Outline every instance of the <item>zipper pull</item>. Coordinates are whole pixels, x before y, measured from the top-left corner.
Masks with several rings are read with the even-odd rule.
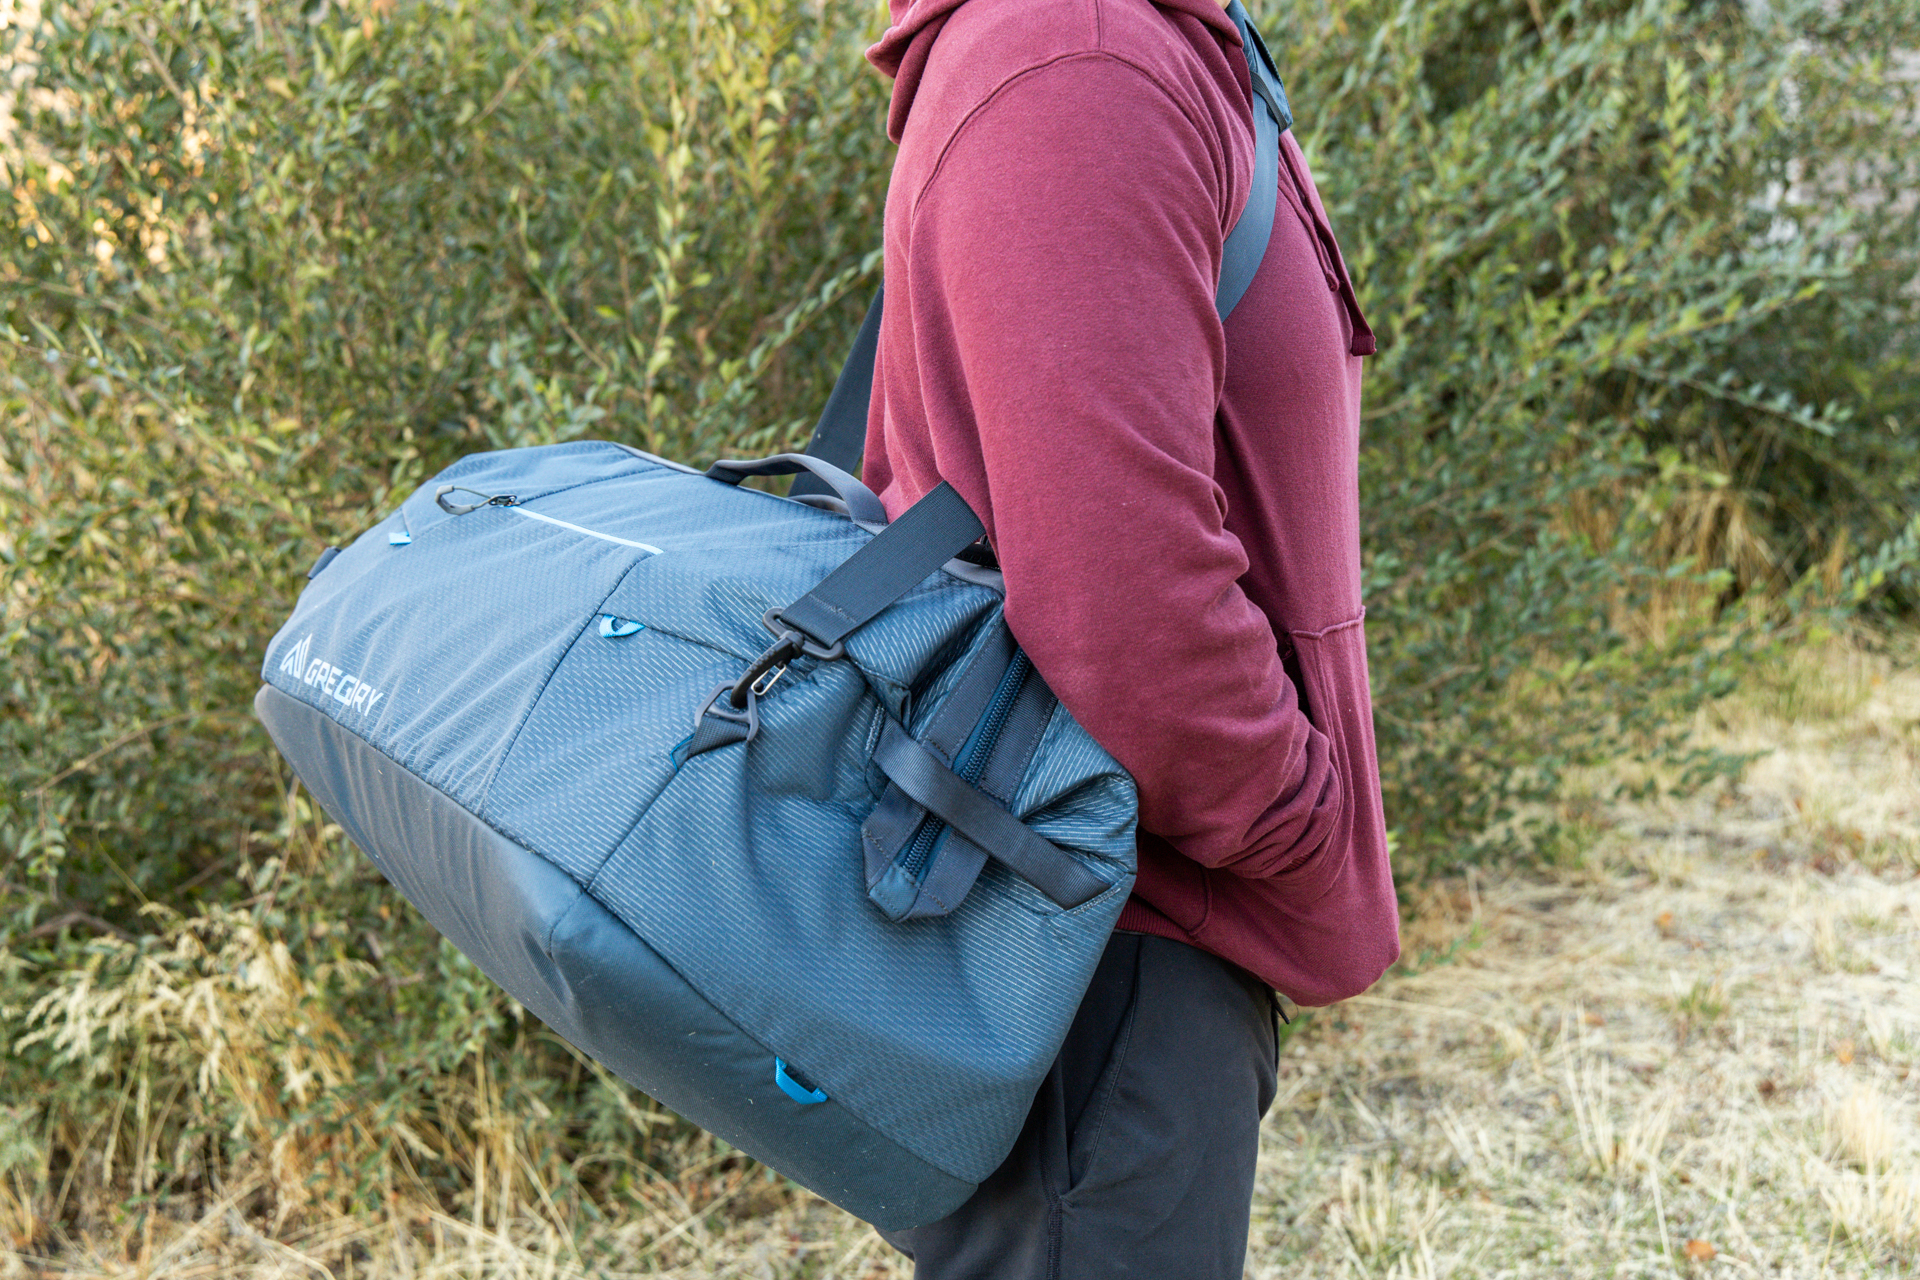
[[[435,490],[435,502],[441,509],[452,515],[463,515],[485,506],[511,507],[518,505],[519,500],[516,495],[509,494],[491,495],[463,486],[444,483]],[[482,500],[478,502],[464,504],[448,501],[448,495],[456,492],[470,494]]]

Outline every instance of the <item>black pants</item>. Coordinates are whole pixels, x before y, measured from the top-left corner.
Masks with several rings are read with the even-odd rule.
[[[1239,968],[1183,943],[1140,934],[1115,933],[1017,1144],[1001,1167],[952,1215],[924,1227],[882,1234],[915,1261],[915,1280],[1108,1280],[1113,1277],[1152,1277],[1156,1280],[1239,1280],[1243,1273],[1260,1121],[1274,1097],[1276,1058],[1274,1008],[1268,990]]]

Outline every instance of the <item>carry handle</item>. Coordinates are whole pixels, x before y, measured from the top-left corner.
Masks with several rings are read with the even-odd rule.
[[[1080,906],[1108,890],[1112,886],[1061,848],[1037,834],[998,801],[959,776],[893,718],[887,716],[872,761],[906,795],[1023,878],[1063,910]]]
[[[705,473],[707,477],[736,485],[749,476],[771,476],[808,473],[822,480],[846,506],[851,519],[857,524],[878,526],[888,524],[886,510],[876,495],[858,479],[840,468],[818,457],[795,453],[784,453],[757,460],[723,460],[715,462]]]

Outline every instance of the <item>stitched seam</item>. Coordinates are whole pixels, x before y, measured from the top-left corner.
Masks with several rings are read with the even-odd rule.
[[[553,960],[553,939],[559,928],[579,907],[581,902],[589,897],[587,889],[576,882],[578,891],[574,900],[566,909],[557,915],[540,940],[541,951],[549,960]]]
[[[1340,631],[1360,626],[1364,622],[1365,612],[1364,606],[1357,615],[1352,618],[1319,630],[1289,630],[1287,635],[1307,639],[1322,639]]]
[[[1003,745],[997,744],[996,754],[1010,747],[1014,750],[1007,758],[1017,760],[1021,763],[1018,770],[1009,772],[1006,794],[981,786],[981,790],[998,800],[1011,811],[1013,798],[1018,792],[1025,779],[1038,745],[1052,722],[1058,702],[1048,690],[1045,696],[1053,700],[1053,706],[1044,714],[1034,718],[1034,725],[1024,738],[1017,738]]]
[[[949,690],[940,707],[927,724],[927,743],[951,770],[954,766],[954,758],[965,743],[989,703],[1001,677],[994,673],[988,660],[997,646],[989,633],[989,639],[973,649],[965,670]],[[980,708],[970,719],[961,715],[962,708],[977,703]],[[965,702],[961,698],[968,694],[976,695]],[[977,696],[983,690],[985,697]]]
[[[861,833],[862,842],[865,847],[886,858],[890,863],[893,855],[882,841],[863,826]]]
[[[1155,90],[1189,125],[1203,140],[1208,132],[1147,69],[1131,59],[1103,50],[1079,50],[1062,54],[1014,73],[993,88],[963,116],[945,142],[924,183],[914,195],[909,218],[910,235],[917,220],[919,210],[928,193],[942,174],[949,155],[970,125],[1005,93],[1023,80],[1064,63],[1082,60],[1103,60],[1133,70]]]
[[[916,896],[924,896],[940,906],[945,913],[951,913],[955,908],[953,904],[948,904],[937,894],[927,887],[926,882],[930,877],[932,868],[940,855],[936,853],[933,859],[929,861],[927,873],[916,884]],[[888,860],[890,865],[898,855],[898,850],[889,851],[886,846],[863,828],[861,834],[863,845]],[[949,826],[948,839],[963,838]]]
[[[931,874],[940,857],[947,853],[953,840],[963,838],[957,831],[949,827],[947,838],[929,860],[928,867],[917,887],[917,894],[932,901],[940,907],[943,913],[951,914],[955,905],[947,903],[929,888],[926,882],[931,878]]]
[[[578,647],[598,613],[644,560],[637,560],[620,573],[601,598],[593,613],[589,614],[570,641],[562,649],[543,677],[538,688],[508,735],[505,748],[496,759],[479,790],[479,807],[488,807],[491,799],[491,789],[505,765],[513,755],[520,736],[545,697],[548,689],[567,659]]]

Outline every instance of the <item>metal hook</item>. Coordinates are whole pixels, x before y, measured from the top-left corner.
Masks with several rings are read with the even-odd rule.
[[[791,661],[802,652],[802,643],[796,633],[788,633],[763,652],[732,687],[730,702],[735,709],[747,708],[751,698],[764,692],[759,686],[761,679],[772,672],[775,680]],[[766,682],[766,688],[771,688],[773,680]]]
[[[462,515],[478,509],[483,506],[513,506],[518,504],[518,496],[510,494],[490,495],[468,487],[445,483],[435,490],[435,503],[451,515]],[[449,503],[445,495],[455,492],[464,492],[483,498],[481,502],[469,504]]]

